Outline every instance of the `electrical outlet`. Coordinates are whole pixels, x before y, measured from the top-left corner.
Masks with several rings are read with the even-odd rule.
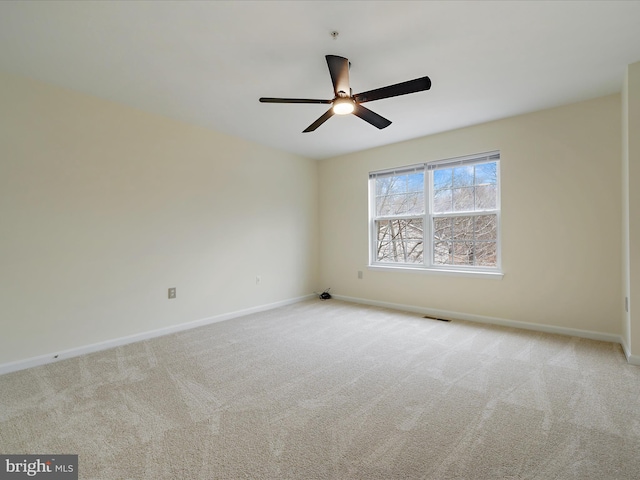
[[[357,278],[359,279],[363,279],[363,273],[362,271],[358,271],[357,274]]]
[[[173,287],[168,289],[168,299],[175,299],[176,297],[176,287]]]
[[[262,284],[261,283],[261,277],[260,275],[256,275],[255,280],[256,285]]]

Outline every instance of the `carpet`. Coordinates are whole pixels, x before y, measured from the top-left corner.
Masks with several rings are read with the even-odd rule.
[[[631,479],[640,477],[640,367],[628,365],[619,345],[573,337],[458,321],[442,322],[414,314],[332,300],[311,300],[158,338],[0,376],[0,454],[79,454],[79,479],[369,479]]]

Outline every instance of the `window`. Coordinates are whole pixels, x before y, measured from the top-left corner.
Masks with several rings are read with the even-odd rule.
[[[500,251],[499,234],[500,228],[499,151],[370,173],[370,213],[371,242],[370,265],[452,270],[485,271],[498,271],[500,267]]]

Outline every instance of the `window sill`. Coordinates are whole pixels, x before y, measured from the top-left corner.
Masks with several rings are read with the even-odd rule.
[[[368,265],[368,270],[381,271],[409,272],[429,275],[433,274],[435,275],[452,276],[474,278],[478,278],[495,279],[500,280],[504,277],[504,273],[500,271],[476,271],[451,268],[452,269],[436,268],[410,267],[405,266],[385,265]]]

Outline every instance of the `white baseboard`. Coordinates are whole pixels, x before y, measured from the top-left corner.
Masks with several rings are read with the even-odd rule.
[[[198,320],[97,343],[83,346],[8,363],[0,364],[0,375],[104,350],[211,324],[296,303],[316,297],[315,293],[308,295],[218,315]],[[435,317],[457,320],[464,320],[481,323],[580,337],[620,344],[629,364],[640,366],[640,355],[631,354],[628,347],[620,335],[527,322],[516,321],[493,317],[401,304],[337,295],[331,295],[336,299],[356,303],[418,313]]]
[[[436,318],[442,318],[456,320],[464,320],[475,322],[530,330],[571,336],[622,344],[622,337],[618,335],[586,330],[568,328],[545,324],[517,321],[493,317],[436,309],[400,304],[336,295],[332,296],[339,300],[411,312],[432,316]],[[627,359],[632,363],[630,359],[628,354]]]
[[[170,326],[155,330],[109,340],[93,344],[87,345],[17,361],[0,364],[0,375],[46,364],[82,355],[96,352],[141,341],[223,321],[296,303],[315,297],[316,295],[311,294],[303,296],[218,315],[198,320]]]
[[[628,363],[632,365],[639,366],[640,366],[640,355],[636,355],[628,354],[630,355],[626,355]]]
[[[627,359],[628,363],[633,365],[640,366],[640,355],[633,355],[630,350],[630,349],[624,337],[625,336],[621,336],[621,340],[620,343],[623,349],[623,351]]]

